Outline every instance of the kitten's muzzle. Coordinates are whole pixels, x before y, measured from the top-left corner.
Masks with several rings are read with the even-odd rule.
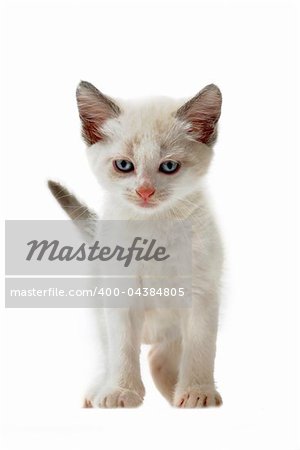
[[[153,196],[155,192],[155,189],[152,187],[141,187],[137,189],[136,188],[136,192],[139,197],[145,202],[147,202],[151,196]]]

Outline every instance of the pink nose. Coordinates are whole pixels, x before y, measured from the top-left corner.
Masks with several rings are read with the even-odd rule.
[[[139,196],[145,201],[146,201],[155,193],[155,189],[152,187],[141,187],[136,190],[136,191]]]

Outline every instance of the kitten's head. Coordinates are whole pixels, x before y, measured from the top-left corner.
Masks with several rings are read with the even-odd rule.
[[[185,199],[198,188],[201,178],[207,171],[212,155],[212,146],[217,136],[217,124],[221,110],[221,92],[215,85],[208,85],[194,97],[185,103],[165,98],[160,98],[141,102],[115,101],[105,96],[89,83],[81,81],[77,90],[77,99],[80,117],[82,122],[82,135],[88,146],[87,153],[92,168],[99,182],[112,194],[140,213],[151,214],[160,210],[175,207],[176,203]]]

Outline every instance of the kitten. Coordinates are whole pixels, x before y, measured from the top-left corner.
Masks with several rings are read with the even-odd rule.
[[[87,154],[92,170],[107,195],[101,217],[108,219],[156,219],[160,221],[163,235],[168,237],[168,221],[188,218],[192,221],[193,237],[193,289],[192,304],[191,308],[138,310],[129,308],[99,310],[105,367],[86,396],[85,407],[136,407],[142,403],[145,392],[140,372],[139,356],[141,343],[152,344],[149,354],[150,369],[156,386],[172,405],[183,408],[191,408],[221,405],[222,399],[215,387],[214,376],[214,364],[218,323],[219,285],[222,267],[222,251],[219,236],[202,187],[202,180],[208,169],[213,153],[212,148],[217,136],[217,123],[220,116],[222,100],[220,90],[214,85],[207,86],[186,103],[166,98],[159,98],[148,101],[115,101],[105,96],[88,82],[80,82],[77,91],[77,99],[82,128],[82,136],[87,145]],[[93,220],[95,214],[90,212],[60,185],[50,182],[50,189],[72,219],[76,219],[75,211],[84,213]],[[172,236],[172,242],[176,241],[176,236]]]

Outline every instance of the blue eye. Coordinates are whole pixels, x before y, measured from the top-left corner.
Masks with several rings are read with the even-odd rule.
[[[123,160],[119,159],[121,160],[116,160],[113,162],[114,166],[118,171],[126,173],[130,172],[134,170],[134,166],[131,161],[125,160]]]
[[[160,164],[159,169],[159,171],[164,173],[167,174],[172,174],[178,171],[180,167],[180,163],[171,160],[167,160]]]

